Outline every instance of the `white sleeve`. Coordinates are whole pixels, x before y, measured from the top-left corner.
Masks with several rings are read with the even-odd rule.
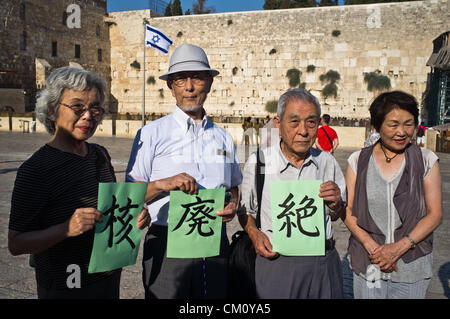
[[[348,161],[347,159],[348,164],[356,175],[357,172],[357,169],[358,161],[361,150],[360,150],[353,153],[349,156]]]
[[[226,164],[231,171],[231,177],[230,186],[232,187],[237,186],[241,184],[243,179],[240,167],[240,163],[238,157],[237,150],[234,143],[233,139],[231,135],[227,135],[227,145],[228,143],[227,151],[231,151],[229,158],[227,155],[227,162]],[[230,162],[232,163],[228,163],[228,160],[232,161]]]
[[[133,144],[126,172],[125,181],[130,182],[140,181],[145,182],[151,182],[152,163],[154,155],[154,149],[152,141],[151,134],[147,134],[148,130],[140,129],[137,133]]]
[[[427,176],[437,161],[439,161],[439,159],[437,155],[432,151],[423,147],[421,148],[424,166],[424,178]]]
[[[238,211],[238,215],[245,214],[249,214],[256,215],[258,209],[257,196],[255,186],[255,180],[256,158],[256,153],[252,153],[245,164],[243,171],[243,178],[241,186],[241,194],[240,203]]]

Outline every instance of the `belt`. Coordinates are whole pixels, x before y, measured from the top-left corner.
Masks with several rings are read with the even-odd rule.
[[[325,240],[325,250],[331,250],[335,248],[335,240],[332,238]]]

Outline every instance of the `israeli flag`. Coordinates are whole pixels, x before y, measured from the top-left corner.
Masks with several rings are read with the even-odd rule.
[[[146,36],[145,40],[146,46],[151,46],[154,48],[159,50],[165,54],[167,54],[169,49],[173,42],[171,39],[170,39],[159,30],[148,25],[146,25]]]

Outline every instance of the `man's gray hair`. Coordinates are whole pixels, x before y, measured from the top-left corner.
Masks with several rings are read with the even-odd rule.
[[[93,72],[82,69],[71,67],[63,67],[54,70],[45,81],[45,86],[37,95],[36,108],[35,112],[37,117],[51,135],[55,134],[55,126],[54,122],[59,110],[61,97],[65,89],[80,91],[89,90],[93,88],[96,88],[98,92],[101,106],[104,104],[106,87],[104,80],[100,76]]]
[[[303,89],[296,88],[288,91],[282,94],[278,102],[277,109],[277,115],[281,121],[284,115],[287,103],[292,99],[295,100],[305,101],[310,103],[316,106],[318,113],[319,119],[321,114],[321,106],[317,98],[308,91]]]

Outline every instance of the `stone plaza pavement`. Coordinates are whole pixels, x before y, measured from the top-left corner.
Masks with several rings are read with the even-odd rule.
[[[28,263],[28,255],[13,257],[9,252],[7,246],[7,236],[9,219],[11,195],[18,167],[33,153],[49,140],[50,136],[46,134],[30,134],[6,132],[0,132],[0,276],[0,298],[7,299],[36,299],[36,286],[34,272]],[[438,153],[443,183],[443,222],[434,234],[434,274],[426,296],[427,299],[445,299],[450,297],[450,248],[450,201],[450,153]],[[123,181],[126,167],[133,140],[128,138],[108,137],[93,137],[88,141],[103,145],[107,148],[112,158],[118,181]],[[121,298],[128,299],[140,299],[145,297],[141,281],[141,271],[142,249],[141,247],[136,265],[123,268],[121,284]],[[349,234],[344,224],[340,220],[333,223],[337,249],[343,261],[344,285],[345,297],[352,298],[351,284],[352,276],[345,258]],[[346,168],[346,159],[356,149],[344,149],[340,148],[335,155],[344,173]],[[240,227],[236,218],[228,224],[227,232],[230,237]],[[242,145],[238,145],[239,157],[242,161],[245,155]]]

